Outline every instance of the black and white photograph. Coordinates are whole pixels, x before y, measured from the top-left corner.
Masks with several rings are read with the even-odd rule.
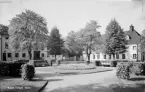
[[[0,92],[145,92],[145,0],[0,0]]]

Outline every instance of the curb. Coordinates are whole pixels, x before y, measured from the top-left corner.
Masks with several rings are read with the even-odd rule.
[[[48,81],[46,81],[46,83],[37,91],[40,92],[45,88],[45,87],[48,83]]]

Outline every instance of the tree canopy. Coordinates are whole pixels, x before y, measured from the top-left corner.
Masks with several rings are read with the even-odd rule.
[[[100,32],[97,31],[98,28],[101,27],[96,21],[92,20],[86,24],[86,26],[77,33],[77,38],[76,36],[77,40],[84,49],[86,54],[87,54],[89,63],[90,61],[90,53],[91,55],[93,48],[94,50],[97,44],[101,44],[100,39],[100,35],[101,37]]]
[[[105,52],[108,54],[113,54],[113,55],[117,53],[119,54],[120,53],[125,53],[127,48],[127,41],[125,37],[125,34],[118,23],[114,18],[113,21],[112,19],[108,25],[107,24],[106,31],[106,37],[105,42],[106,40],[106,44],[105,49],[106,47]]]
[[[69,53],[68,51],[69,56],[78,56],[82,55],[83,48],[82,47],[78,42],[76,36],[77,38],[77,32],[76,32],[73,31],[69,32],[67,37],[66,38],[65,43],[65,47],[68,49]]]
[[[48,42],[48,47],[47,48],[49,49],[49,53],[53,55],[55,55],[55,58],[57,54],[58,55],[62,54],[62,49],[64,41],[63,40],[61,37],[60,32],[59,34],[59,29],[57,27],[53,27],[50,33],[50,40]]]
[[[16,16],[10,20],[9,30],[10,40],[10,46],[11,46],[13,50],[27,50],[29,54],[30,58],[31,59],[32,59],[32,55],[31,51],[33,50],[37,50],[42,47],[45,47],[45,43],[48,37],[47,34],[48,34],[47,23],[44,17],[40,16],[40,15],[30,10],[26,10],[26,11],[21,13],[21,14],[16,15]]]

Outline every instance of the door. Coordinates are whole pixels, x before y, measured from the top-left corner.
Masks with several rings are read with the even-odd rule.
[[[141,54],[142,58],[142,62],[143,61],[145,60],[145,52],[142,52],[142,56]]]
[[[3,53],[3,61],[6,61],[6,53]]]
[[[40,58],[40,51],[34,51],[34,60],[39,60]]]

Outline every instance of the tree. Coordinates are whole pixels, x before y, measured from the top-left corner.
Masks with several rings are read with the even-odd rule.
[[[84,49],[87,55],[88,59],[88,63],[90,63],[90,56],[92,52],[92,50],[94,50],[97,44],[101,44],[100,40],[100,36],[101,36],[99,32],[96,30],[100,27],[101,27],[96,21],[92,20],[90,22],[86,24],[85,28],[81,29],[77,34],[77,38],[76,36],[78,42],[80,43],[83,48],[84,46]]]
[[[62,39],[61,38],[61,34],[60,36],[59,29],[57,27],[53,27],[50,33],[50,41],[48,42],[48,46],[49,52],[50,54],[55,55],[55,61],[56,59],[56,55],[58,55],[62,54],[62,50],[63,44],[64,43]]]
[[[143,53],[145,50],[145,30],[142,31],[142,36],[140,38],[140,50],[142,54],[143,54]],[[143,57],[142,59],[144,60],[145,58]]]
[[[112,57],[115,58],[115,54],[124,53],[126,52],[127,46],[127,41],[125,37],[125,34],[116,20],[114,19],[115,20],[111,20],[111,21],[106,28],[106,40],[105,38],[106,42],[105,48],[107,48],[105,50],[106,54],[110,54],[114,56]]]
[[[29,55],[30,61],[32,58],[32,50],[37,50],[41,47],[44,47],[48,36],[47,35],[48,32],[46,20],[41,16],[34,12],[29,10],[25,10],[27,11],[21,13],[21,14],[16,15],[16,16],[10,20],[9,30],[10,38],[10,46],[11,46],[13,50],[27,50]]]
[[[66,36],[65,45],[69,52],[69,54],[68,52],[69,56],[76,56],[80,57],[82,54],[83,48],[82,47],[76,39],[78,39],[75,37],[77,37],[76,33],[74,31],[70,31],[72,32],[69,32],[67,38]]]

